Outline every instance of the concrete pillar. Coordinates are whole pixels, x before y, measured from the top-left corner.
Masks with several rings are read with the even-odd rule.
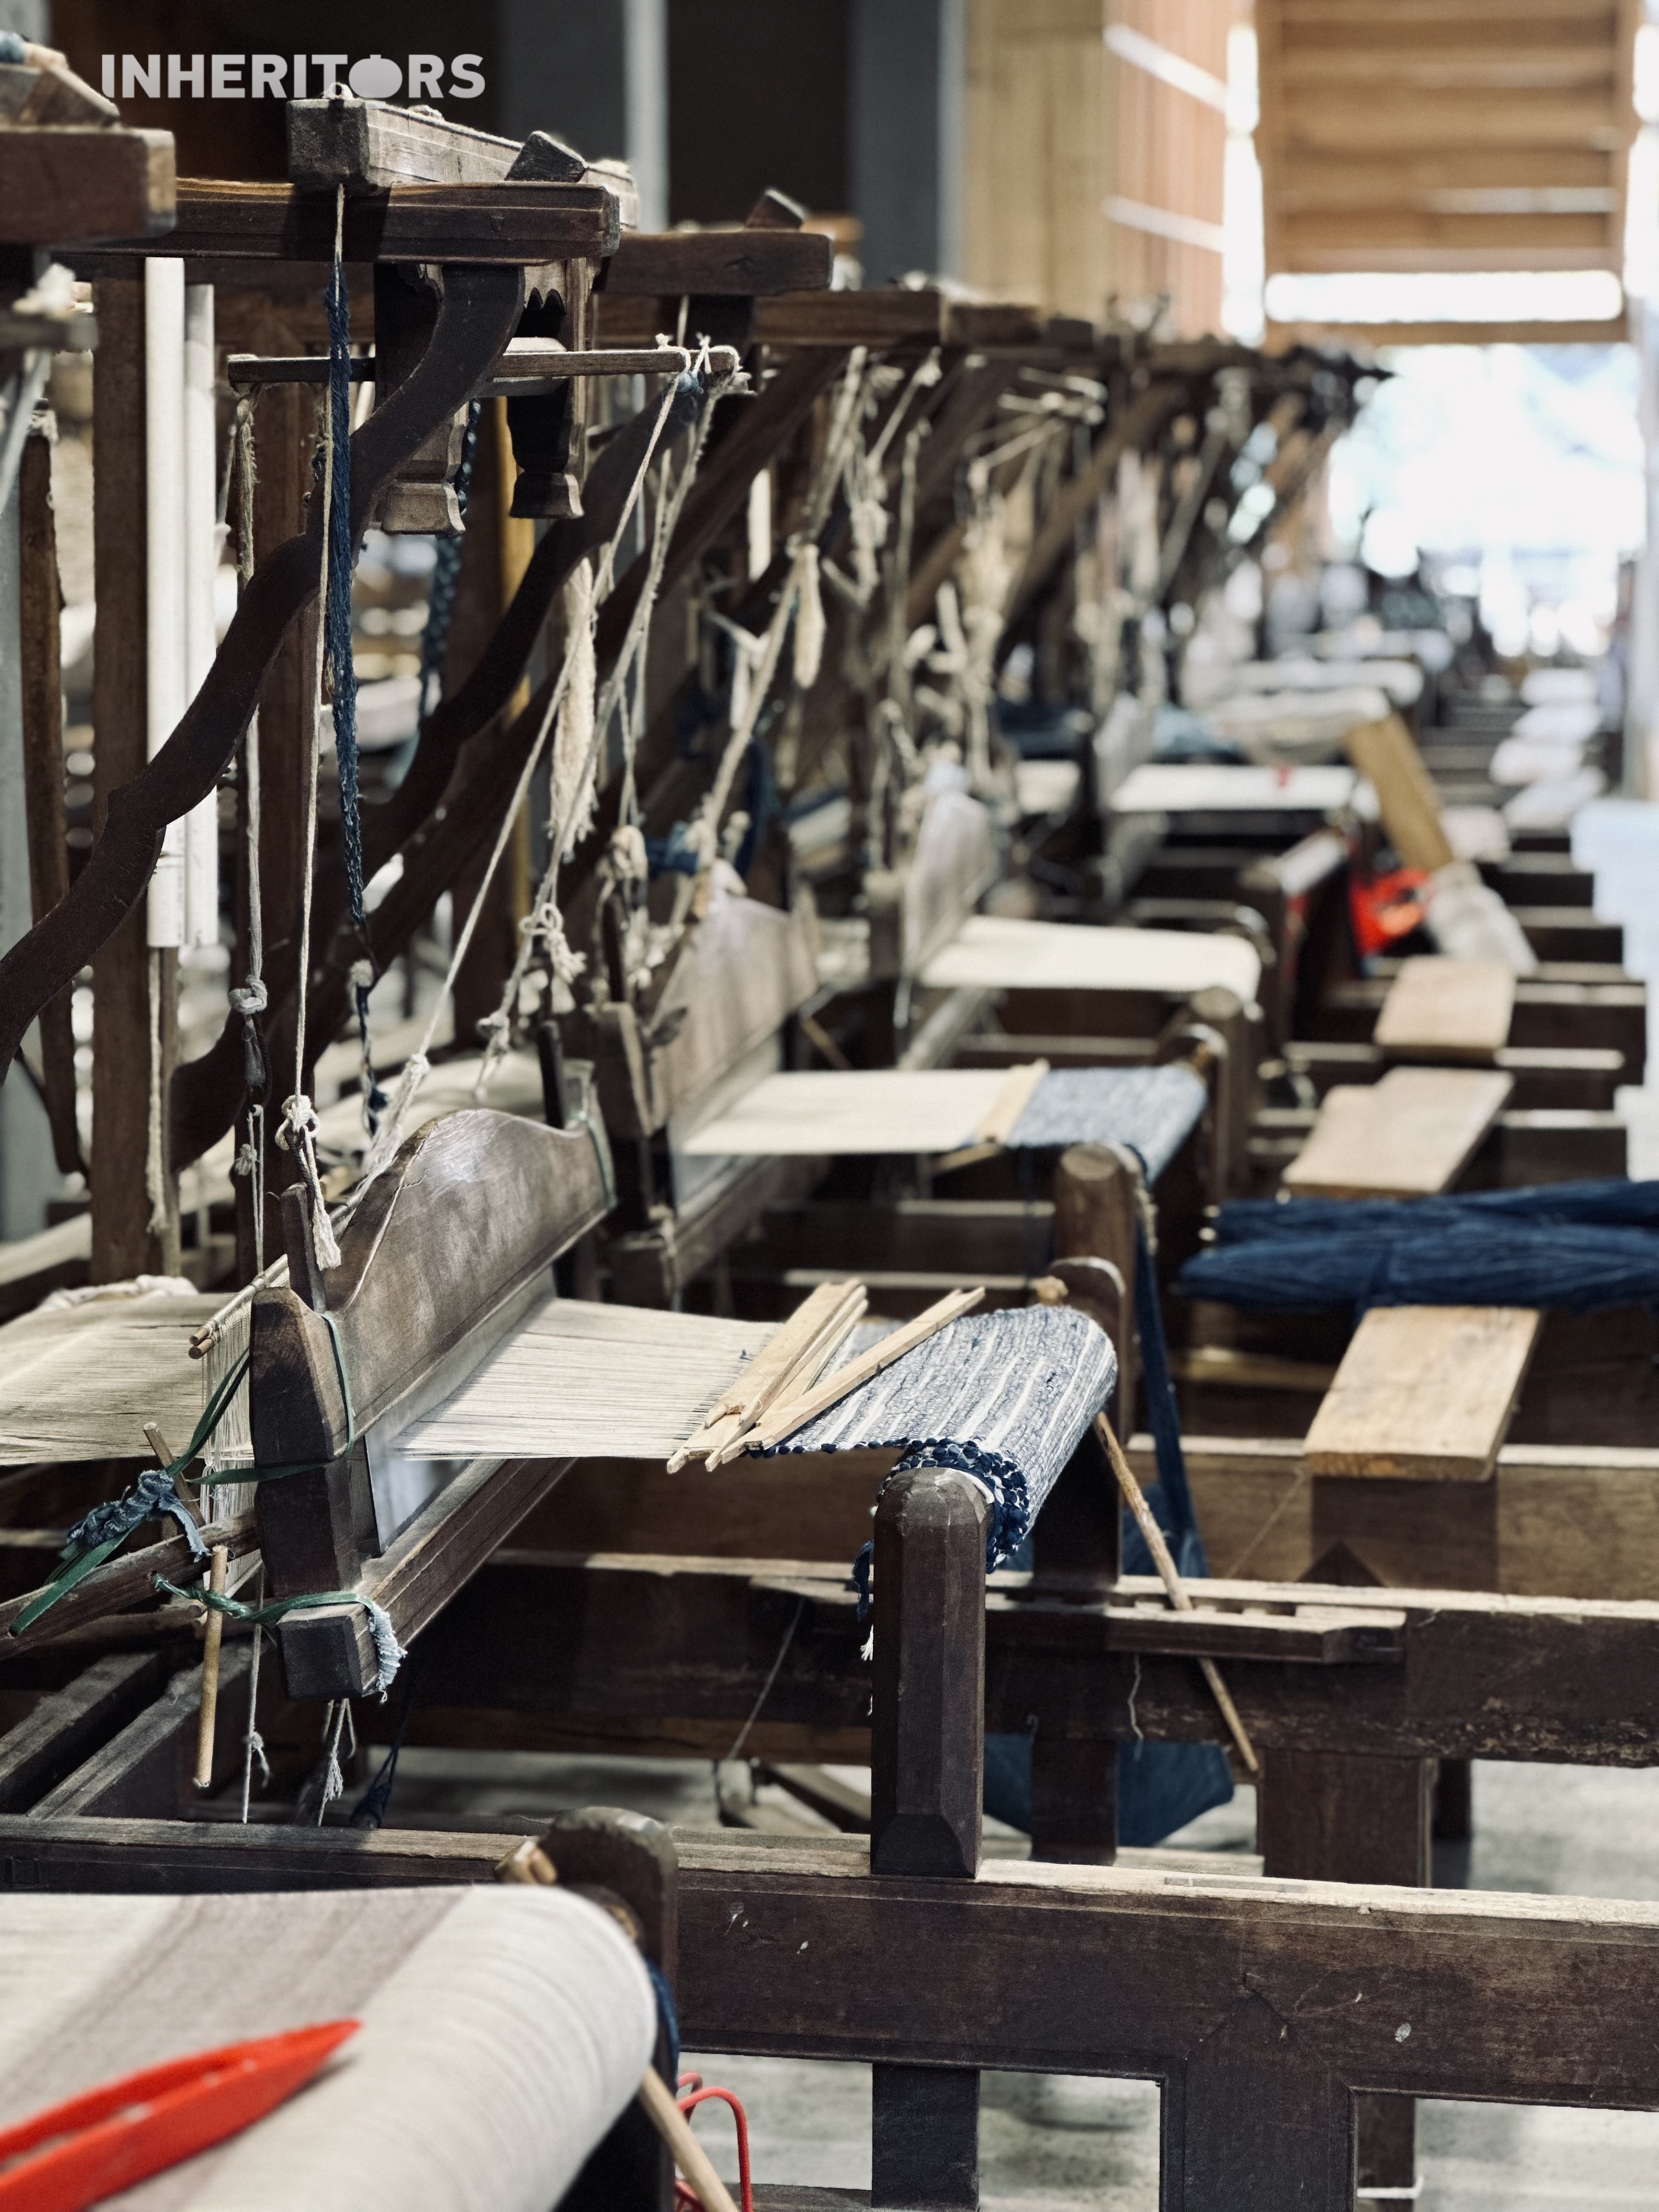
[[[877,286],[915,270],[948,275],[959,274],[961,251],[961,181],[965,63],[965,0],[852,0],[850,157],[853,210],[862,222],[864,282]]]

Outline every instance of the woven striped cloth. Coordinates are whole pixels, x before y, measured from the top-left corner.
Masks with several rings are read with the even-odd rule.
[[[1156,1181],[1201,1118],[1209,1097],[1206,1084],[1189,1066],[1179,1064],[1123,1069],[1090,1067],[1050,1071],[1039,1084],[1007,1140],[1010,1149],[1066,1146],[1080,1143],[1120,1143],[1132,1147],[1143,1159],[1149,1180]]]
[[[1111,1342],[1092,1321],[1071,1308],[1036,1306],[963,1316],[928,1339],[764,1455],[891,1447],[902,1454],[894,1473],[940,1467],[967,1474],[986,1492],[991,1505],[987,1541],[988,1569],[1001,1565],[1024,1539],[1085,1428],[1106,1403],[1115,1382],[1116,1363]]]

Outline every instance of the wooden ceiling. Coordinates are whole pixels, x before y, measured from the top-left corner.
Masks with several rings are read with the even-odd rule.
[[[1261,92],[1261,152],[1268,272],[1620,270],[1626,155],[1634,128],[1630,70],[1640,0],[1256,0]]]

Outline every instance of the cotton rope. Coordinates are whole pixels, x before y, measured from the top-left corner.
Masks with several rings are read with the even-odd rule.
[[[586,760],[568,781],[572,811],[553,811],[548,863],[520,930],[519,948],[496,1012],[489,1021],[486,1053],[475,1094],[482,1099],[507,1048],[531,959],[538,941],[544,946],[552,974],[568,985],[578,978],[586,962],[567,945],[556,893],[559,871],[575,839],[575,807],[596,775],[599,748],[636,661],[641,665],[669,544],[697,472],[717,400],[744,385],[742,377],[716,378],[702,397],[690,451],[673,488],[659,497],[649,565],[615,665],[596,702]],[[664,390],[657,423],[617,528],[604,551],[596,576],[590,622],[611,587],[615,552],[629,522],[670,413],[684,394],[685,378]],[[625,785],[631,791],[631,744],[625,716]],[[556,690],[537,742],[538,751],[559,699]],[[568,646],[559,690],[572,673],[572,653]]]
[[[644,1960],[604,1907],[562,1886],[489,1883],[464,1887],[185,1897],[0,1896],[0,2113],[8,2123],[142,2066],[325,2018],[358,2018],[361,2030],[301,2095],[215,2148],[143,2184],[140,2195],[151,2212],[543,2212],[562,2199],[591,2153],[635,2097],[656,2045],[659,2011]]]
[[[569,639],[533,744],[522,768],[465,925],[457,938],[447,968],[418,1047],[406,1062],[388,1103],[386,1115],[366,1151],[352,1203],[355,1209],[368,1188],[397,1154],[410,1109],[429,1070],[429,1052],[441,1018],[452,996],[456,978],[484,908],[489,889],[576,670],[577,641]],[[653,459],[679,394],[678,380],[659,396],[657,420],[615,531],[605,545],[599,567],[599,586],[608,588],[615,551],[630,520]],[[497,1030],[494,1025],[478,1085],[480,1097],[496,1059]],[[640,611],[637,605],[624,647],[625,656],[640,633]],[[556,823],[550,874],[556,866],[562,823]],[[497,1023],[516,1000],[516,983],[511,980]],[[596,588],[590,609],[590,623],[596,619],[599,592]],[[606,688],[605,699],[614,702],[615,677]],[[522,975],[522,946],[513,975]],[[599,722],[594,732],[594,747],[605,723]]]

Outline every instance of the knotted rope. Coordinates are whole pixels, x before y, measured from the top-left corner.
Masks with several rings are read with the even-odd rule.
[[[347,1589],[304,1594],[255,1606],[205,1588],[189,1589],[174,1584],[158,1574],[152,1577],[154,1587],[160,1592],[207,1607],[236,1621],[261,1627],[279,1621],[289,1613],[338,1605],[362,1607],[367,1614],[377,1658],[377,1674],[372,1686],[383,1698],[406,1654],[399,1643],[390,1616],[377,1601],[359,1591]]]
[[[15,1637],[23,1632],[117,1551],[143,1521],[163,1516],[173,1518],[185,1534],[193,1558],[208,1558],[195,1516],[177,1492],[178,1480],[199,1453],[218,1425],[248,1369],[246,1357],[211,1395],[184,1450],[162,1468],[148,1468],[120,1498],[96,1505],[69,1530],[60,1555],[64,1564],[11,1624],[8,1633]]]

